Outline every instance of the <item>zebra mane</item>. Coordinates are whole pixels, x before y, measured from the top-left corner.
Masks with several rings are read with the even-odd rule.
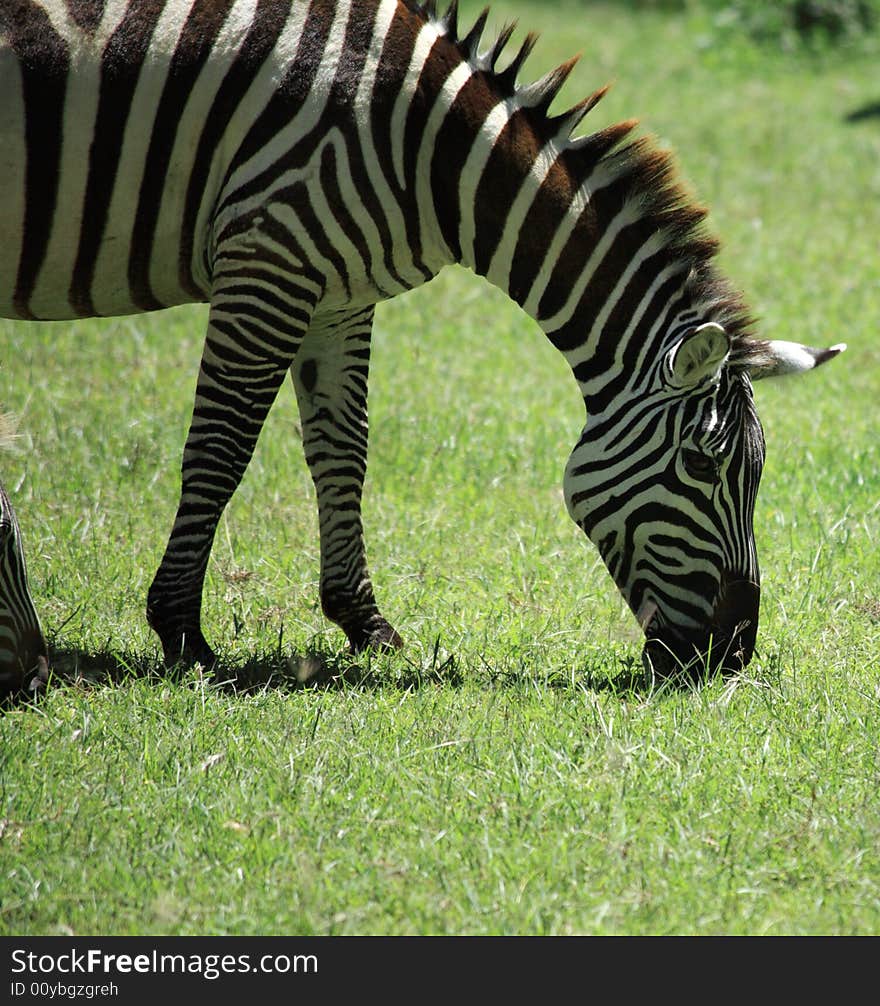
[[[518,84],[518,75],[539,38],[536,32],[528,32],[509,64],[498,70],[498,61],[518,26],[515,21],[505,23],[487,50],[479,50],[490,7],[484,8],[470,29],[461,36],[458,25],[458,0],[452,0],[444,14],[438,14],[436,0],[407,0],[408,5],[440,31],[474,70],[491,76],[499,93],[525,111],[539,134],[555,140],[577,175],[586,176],[587,172],[576,169],[601,162],[619,178],[628,177],[631,195],[641,203],[644,214],[670,235],[669,249],[690,264],[688,290],[693,303],[700,306],[727,331],[731,341],[730,368],[743,371],[768,345],[751,334],[755,321],[739,293],[715,270],[713,261],[720,247],[718,240],[704,232],[703,225],[707,212],[684,187],[672,154],[659,148],[650,136],[622,142],[639,123],[635,118],[583,135],[573,135],[580,123],[609,90],[606,84],[565,111],[550,116],[549,109],[581,57],[574,56],[529,84]]]

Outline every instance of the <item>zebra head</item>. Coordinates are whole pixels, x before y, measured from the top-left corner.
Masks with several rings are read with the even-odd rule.
[[[48,679],[48,651],[37,614],[30,594],[21,535],[16,516],[4,488],[0,484],[0,696],[19,691],[37,692],[44,687]]]
[[[597,547],[611,575],[647,637],[642,657],[648,671],[665,677],[681,668],[695,674],[741,670],[753,655],[758,624],[760,581],[753,527],[754,506],[765,455],[763,431],[754,406],[752,380],[808,370],[839,354],[843,345],[820,351],[792,343],[733,338],[715,321],[699,321],[692,316],[678,316],[655,360],[637,362],[632,378],[587,402],[589,419],[565,469],[565,497],[570,514]]]

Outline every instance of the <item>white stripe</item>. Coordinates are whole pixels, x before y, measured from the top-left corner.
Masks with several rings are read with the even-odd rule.
[[[431,163],[435,150],[436,138],[453,102],[462,88],[472,75],[472,68],[463,61],[448,77],[429,114],[422,135],[416,163],[416,192],[422,250],[422,257],[429,268],[438,268],[454,259],[452,253],[445,242],[436,213],[431,182]],[[431,263],[432,253],[435,261]]]
[[[37,316],[58,317],[67,314],[68,297],[78,237],[81,230],[83,207],[88,176],[89,155],[97,113],[100,85],[100,54],[127,10],[127,0],[110,0],[93,37],[82,31],[72,19],[55,5],[46,8],[54,26],[70,45],[70,65],[66,80],[62,127],[62,146],[56,204],[45,254],[28,305]]]
[[[571,319],[591,278],[604,260],[621,230],[639,219],[640,213],[638,207],[631,201],[609,222],[584,266],[576,283],[572,286],[565,304],[553,315],[547,318],[536,318],[543,329],[549,335],[561,328]],[[548,255],[542,268],[542,273],[549,272],[547,268]],[[532,293],[528,300],[532,301]]]
[[[535,199],[559,155],[560,150],[556,141],[550,141],[539,153],[529,173],[524,179],[507,216],[503,233],[491,260],[487,273],[487,279],[501,289],[509,291],[510,273],[514,254],[520,240],[522,228],[526,217]]]
[[[279,131],[245,163],[239,166],[225,188],[227,195],[246,185],[280,158],[317,123],[325,107],[335,75],[350,3],[341,2],[337,8],[325,51],[321,58],[321,67],[307,99],[291,121]],[[217,156],[222,164],[227,164],[249,129],[259,117],[280,86],[295,59],[310,5],[306,3],[294,3],[274,48],[239,104],[226,132],[226,142],[218,148]],[[263,190],[246,200],[227,204],[214,222],[214,228],[218,233],[232,220],[264,205],[271,192]],[[204,211],[199,214],[199,232],[208,228],[212,204],[206,200]]]
[[[126,121],[115,184],[109,206],[105,230],[94,273],[102,278],[93,291],[93,300],[97,314],[119,313],[121,303],[127,299],[129,250],[149,144],[161,95],[166,82],[172,54],[176,47],[190,11],[189,5],[168,4],[163,10],[154,30],[149,47],[142,64]]]
[[[404,140],[406,120],[410,105],[419,77],[435,43],[441,34],[433,23],[426,23],[418,34],[406,74],[392,112],[391,121],[391,132],[392,142],[396,142],[392,155],[396,177],[401,188],[405,187],[404,166]]]
[[[657,290],[673,276],[679,273],[685,281],[687,264],[680,260],[674,262],[658,273],[636,307],[624,332],[618,334],[615,344],[615,354],[613,362],[603,367],[603,373],[591,381],[578,381],[581,392],[586,396],[594,394],[610,380],[620,374],[623,368],[623,356],[629,345],[633,332],[650,304]],[[591,330],[578,348],[564,354],[572,369],[589,360],[594,351],[596,339],[600,338],[609,314],[622,295],[629,281],[645,259],[663,247],[666,242],[665,235],[658,233],[650,237],[634,256],[626,270],[622,275],[597,318]],[[639,373],[645,354],[657,352],[656,338],[659,328],[664,321],[664,312],[661,308],[657,313],[652,328],[642,343],[637,359],[631,369],[633,376]],[[605,412],[611,414],[619,405],[616,399],[605,406]],[[632,388],[625,388],[620,392],[624,399],[631,398]]]
[[[555,315],[542,322],[538,315],[540,302],[545,293],[555,266],[562,254],[564,248],[590,201],[592,195],[613,182],[619,176],[619,169],[600,161],[592,174],[580,187],[572,198],[570,205],[551,242],[540,268],[536,272],[530,291],[523,305],[525,311],[534,319],[540,322],[546,332],[562,326],[570,316],[581,296],[573,291],[564,307]],[[581,294],[592,273],[587,271],[587,262],[582,279]]]
[[[280,225],[296,235],[297,240],[309,265],[319,270],[321,274],[331,280],[335,277],[339,289],[342,285],[342,278],[331,261],[323,256],[311,240],[308,231],[299,218],[293,207],[277,202],[268,207],[269,214]]]
[[[378,8],[365,67],[359,83],[355,99],[355,116],[364,165],[377,198],[383,209],[392,237],[392,257],[395,269],[401,277],[406,278],[411,269],[411,256],[407,255],[405,221],[396,197],[392,192],[381,166],[375,149],[371,118],[377,74],[386,39],[398,7],[398,0],[382,0]],[[392,280],[386,273],[383,283],[392,288]],[[398,96],[398,104],[406,91],[404,87]],[[381,256],[373,262],[381,267]],[[395,156],[395,173],[399,172]],[[419,273],[419,280],[424,277]]]
[[[81,30],[74,20],[66,4],[52,3],[42,3],[38,0],[38,4],[45,14],[53,30],[71,46],[78,43],[82,35]]]
[[[338,221],[335,213],[328,200],[318,167],[328,146],[332,146],[335,152],[336,172],[337,178],[348,173],[346,145],[339,131],[335,130],[327,135],[313,156],[311,170],[306,168],[303,179],[306,184],[309,202],[312,210],[321,224],[323,237],[346,264],[348,295],[344,295],[344,288],[340,287],[338,291],[328,290],[322,299],[322,307],[330,307],[334,302],[334,292],[341,299],[340,303],[346,304],[353,300],[357,301],[367,282],[366,265],[360,253]]]
[[[461,264],[474,269],[476,229],[475,216],[476,192],[488,161],[501,133],[518,105],[513,98],[497,103],[489,113],[473,140],[471,147],[462,169],[459,182],[459,196]]]
[[[67,5],[63,3],[48,3],[38,0],[38,4],[46,15],[53,29],[68,44],[73,58],[79,55],[83,55],[82,50],[91,49],[90,57],[94,59],[94,54],[101,52],[112,34],[119,25],[130,6],[130,0],[108,0],[99,22],[93,34],[85,31],[76,23]]]
[[[187,185],[190,177],[206,117],[226,76],[252,25],[258,0],[236,0],[229,12],[213,43],[211,53],[194,83],[184,107],[176,112],[179,116],[173,149],[157,218],[156,237],[178,233],[183,217]],[[154,244],[149,276],[151,289],[160,302],[171,303],[180,295],[177,262],[168,252],[168,245],[158,239]],[[197,279],[207,287],[207,277],[203,276],[201,231],[197,230],[190,267]],[[219,179],[209,173],[202,196],[202,207],[208,199],[212,206]]]

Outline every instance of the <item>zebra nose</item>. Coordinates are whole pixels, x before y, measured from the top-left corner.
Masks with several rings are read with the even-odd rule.
[[[724,577],[713,614],[713,633],[723,641],[725,650],[722,667],[726,670],[738,670],[748,664],[754,652],[759,618],[760,588],[758,583],[745,579],[735,579]]]
[[[684,673],[694,679],[715,673],[737,673],[747,665],[753,656],[757,632],[760,591],[759,585],[749,580],[724,577],[708,630],[692,635],[684,634],[666,627],[655,635],[649,625],[646,629],[647,638],[643,652],[643,663],[649,672],[663,678]]]

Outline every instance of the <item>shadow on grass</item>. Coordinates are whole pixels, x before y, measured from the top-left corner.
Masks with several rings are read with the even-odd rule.
[[[483,659],[483,670],[463,672],[455,655],[440,655],[439,644],[422,664],[400,653],[392,660],[371,653],[353,655],[346,651],[309,650],[292,654],[260,654],[239,663],[224,661],[211,671],[181,665],[166,669],[156,655],[52,646],[49,692],[61,688],[85,688],[118,685],[134,679],[161,684],[203,680],[222,693],[248,695],[269,689],[292,693],[304,690],[385,690],[412,691],[428,686],[460,688],[469,677],[489,688],[536,688],[557,691],[608,693],[625,700],[637,700],[701,688],[702,682],[687,674],[661,681],[653,680],[635,659],[619,661],[614,671],[606,664],[562,670],[539,670],[524,664],[514,669],[497,667]],[[21,695],[0,702],[0,711],[31,702],[38,704],[42,696]]]
[[[619,661],[619,669],[610,674],[606,668],[595,670],[587,666],[579,672],[554,672],[540,677],[525,670],[519,675],[502,675],[509,678],[517,677],[554,690],[566,690],[586,692],[607,693],[622,700],[643,700],[649,697],[655,698],[699,690],[716,680],[716,676],[702,677],[687,670],[662,678],[658,678],[645,671],[638,660],[629,659]]]
[[[292,692],[307,689],[382,688],[391,687],[401,690],[412,690],[431,684],[458,687],[463,679],[454,657],[436,658],[423,665],[402,657],[395,660],[393,669],[370,654],[355,656],[345,651],[335,652],[315,650],[291,654],[260,654],[241,662],[220,661],[212,670],[182,665],[166,668],[157,656],[108,650],[94,651],[55,645],[50,647],[50,690],[60,687],[87,687],[119,684],[136,679],[159,683],[204,680],[222,692],[247,694],[269,688]]]

